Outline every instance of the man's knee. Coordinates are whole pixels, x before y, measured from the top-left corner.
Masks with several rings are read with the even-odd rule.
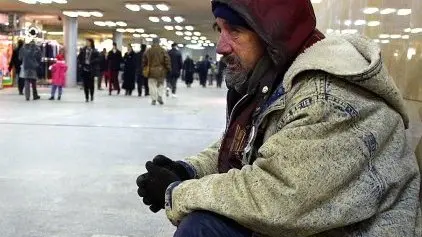
[[[246,237],[252,235],[251,231],[250,231],[231,220],[225,217],[220,216],[210,212],[200,211],[192,213],[183,219],[178,228],[174,236],[175,237],[226,237]]]

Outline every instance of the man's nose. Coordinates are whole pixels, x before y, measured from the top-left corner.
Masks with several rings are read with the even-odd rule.
[[[230,42],[227,36],[227,34],[221,33],[217,45],[217,53],[223,55],[230,55],[232,52],[232,48],[229,42]]]

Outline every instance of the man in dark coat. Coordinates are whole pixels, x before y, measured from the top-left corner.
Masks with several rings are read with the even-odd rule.
[[[209,55],[206,55],[204,59],[198,63],[198,73],[200,78],[200,82],[201,86],[205,88],[206,86],[208,74],[209,69],[211,68],[211,64],[209,60]]]
[[[99,52],[95,49],[95,45],[93,39],[86,39],[86,45],[78,56],[78,64],[81,65],[81,77],[82,77],[85,96],[86,102],[89,102],[89,98],[93,102],[94,100],[95,80],[94,79],[97,74],[99,61]]]
[[[102,87],[102,82],[103,78],[105,78],[105,73],[107,70],[107,52],[105,48],[104,48],[102,52],[100,53],[99,64],[99,68],[98,83],[97,88],[98,86],[98,90],[103,90]],[[107,86],[107,80],[105,79],[106,86]]]
[[[143,74],[143,57],[147,47],[145,44],[142,44],[141,46],[141,50],[137,55],[137,63],[136,61],[137,67],[137,82],[138,96],[141,97],[142,95],[142,90],[144,86],[145,88],[145,96],[149,96],[149,91],[148,78],[146,78]]]
[[[24,43],[24,41],[19,39],[17,47],[13,50],[13,52],[11,60],[9,64],[9,72],[11,72],[13,68],[15,71],[15,78],[17,78],[18,82],[18,90],[20,95],[24,95],[23,90],[24,90],[25,82],[24,78],[21,78],[20,75],[21,68],[22,62],[19,58],[19,52],[22,47],[23,47]]]
[[[218,64],[217,81],[217,88],[221,88],[222,87],[222,83],[224,75],[224,70],[225,70],[227,66],[221,59]]]
[[[137,65],[136,64],[136,56],[131,45],[128,45],[128,52],[125,54],[124,59],[124,68],[123,81],[123,85],[122,87],[125,91],[125,95],[127,96],[131,96],[134,89],[135,89],[136,69]]]
[[[123,59],[121,51],[117,49],[117,45],[114,41],[113,45],[113,49],[109,52],[107,60],[108,62],[108,68],[110,75],[109,95],[111,95],[113,90],[117,90],[117,94],[120,94],[120,87],[118,78],[119,74],[119,73]]]
[[[195,71],[195,66],[194,61],[189,57],[191,56],[187,56],[184,62],[183,67],[183,77],[186,84],[188,88],[190,88],[193,82],[193,75]]]
[[[180,52],[177,48],[177,44],[175,43],[173,44],[172,45],[172,49],[168,52],[171,60],[171,71],[169,74],[168,79],[168,86],[171,90],[173,98],[174,97],[176,97],[177,83],[177,81],[181,74],[181,71],[183,67],[183,63],[182,56]],[[169,96],[169,91],[167,91],[167,96]]]

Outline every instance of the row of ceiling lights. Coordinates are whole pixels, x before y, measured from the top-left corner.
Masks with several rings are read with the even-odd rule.
[[[103,17],[104,14],[102,12],[98,11],[94,11],[78,10],[75,10],[71,11],[62,11],[63,15],[70,17],[75,17],[73,18],[80,17],[84,17],[86,18],[91,17],[95,17],[99,18]]]
[[[38,4],[36,3],[43,4],[50,4],[54,3],[61,4],[66,4],[67,2],[67,0],[18,0],[21,2],[28,4]]]
[[[380,9],[376,7],[368,7],[363,9],[363,13],[369,15],[374,14],[379,12],[382,15],[387,15],[395,13],[400,16],[404,16],[409,15],[412,13],[412,9],[403,8],[405,9],[388,8]]]
[[[127,25],[127,23],[123,21],[115,21],[117,22],[111,21],[94,21],[94,24],[98,26],[104,27],[108,26],[106,27],[115,27],[117,26],[122,27],[126,27]]]
[[[162,11],[169,11],[170,9],[170,7],[166,4],[163,3],[157,4],[142,3],[142,4],[131,3],[127,3],[126,5],[125,3],[125,7],[130,10],[133,11],[137,12],[142,10],[151,11],[157,10]]]
[[[167,16],[160,16],[162,17],[154,16],[150,16],[149,19],[151,22],[158,23],[161,21],[169,23],[173,21],[173,20],[178,23],[181,23],[185,21],[184,17],[178,16],[173,17]]]

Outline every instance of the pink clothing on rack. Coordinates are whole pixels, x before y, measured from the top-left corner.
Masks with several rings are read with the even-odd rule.
[[[60,60],[53,64],[51,69],[52,75],[52,85],[61,86],[65,86],[65,81],[66,83],[65,77],[66,79],[66,73],[68,68],[65,62]]]

